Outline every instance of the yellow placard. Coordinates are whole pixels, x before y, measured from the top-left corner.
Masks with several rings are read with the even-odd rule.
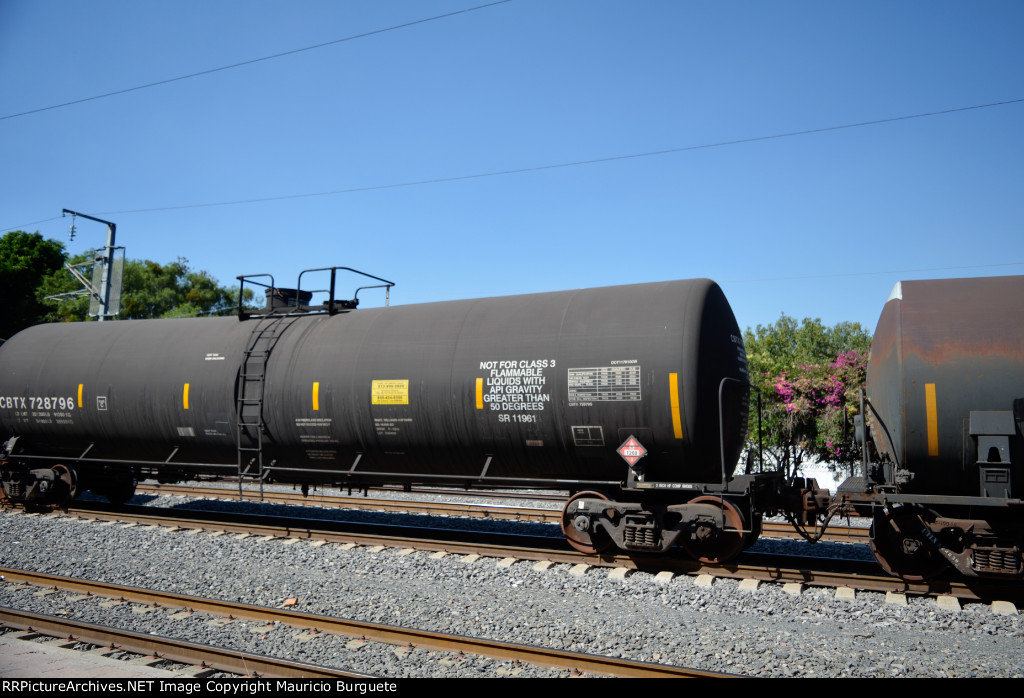
[[[371,403],[374,405],[409,405],[409,380],[371,380]]]

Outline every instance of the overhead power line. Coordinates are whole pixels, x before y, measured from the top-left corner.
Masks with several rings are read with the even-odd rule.
[[[721,279],[719,283],[740,283],[801,280],[826,279],[841,277],[851,277],[929,272],[1009,267],[1014,266],[1024,266],[1023,262],[989,264],[935,267],[906,269],[899,269],[876,271],[869,271],[815,275],[732,279]]]
[[[456,176],[315,192],[227,201],[98,212],[101,215],[110,215],[153,212],[238,205],[323,196],[328,196],[469,180],[604,163],[630,159],[656,156],[814,134],[875,125],[1021,103],[1024,98],[888,118],[783,133],[652,151],[584,160]],[[24,225],[47,222],[54,219],[50,218]],[[6,231],[20,229],[20,227],[2,229]]]
[[[131,87],[62,103],[1,116],[0,120],[5,120],[123,94],[224,71],[330,46],[346,42],[455,16],[506,3],[513,0],[498,0],[490,3],[371,31],[318,44],[197,72]]]
[[[8,232],[16,230],[24,230],[31,226],[60,219],[63,216],[55,216],[53,217],[39,220],[23,224],[2,229],[2,232]]]
[[[344,194],[445,183],[558,169],[664,155],[815,134],[968,111],[1020,103],[1024,102],[1024,98],[1011,100],[887,118],[769,135],[751,137],[711,143],[599,158],[455,176],[349,188],[318,192],[273,196],[238,200],[112,211],[100,211],[102,215],[157,212],[162,211],[237,205]]]

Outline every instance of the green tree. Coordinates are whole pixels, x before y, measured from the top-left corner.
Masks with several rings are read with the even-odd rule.
[[[745,331],[744,339],[748,358],[751,384],[760,389],[762,401],[762,432],[767,466],[784,470],[788,476],[795,475],[804,460],[815,459],[833,466],[849,464],[857,460],[857,451],[852,446],[850,424],[859,407],[857,392],[863,383],[871,339],[870,334],[858,323],[842,322],[832,327],[825,327],[819,319],[804,319],[801,323],[783,314],[776,323]],[[748,435],[748,447],[757,448],[757,403],[755,394],[752,398],[751,420]]]
[[[0,316],[0,339],[6,339],[22,329],[45,320],[49,308],[38,300],[34,292],[44,277],[62,268],[65,258],[63,243],[45,239],[37,232],[13,231],[0,238],[0,295],[3,299],[4,309]]]
[[[220,286],[214,278],[204,271],[193,271],[183,257],[168,264],[160,264],[147,260],[126,260],[122,277],[121,307],[116,319],[171,318],[230,314],[237,306],[237,290]],[[54,321],[81,321],[87,319],[89,300],[87,295],[46,301],[52,309],[48,319]],[[77,292],[82,287],[70,274],[62,271],[48,275],[40,285],[38,294],[40,298]],[[94,257],[90,252],[71,259],[72,264],[84,262]],[[247,288],[246,298],[252,298]]]

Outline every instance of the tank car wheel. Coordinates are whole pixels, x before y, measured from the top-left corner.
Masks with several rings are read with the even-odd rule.
[[[124,504],[134,496],[136,491],[137,481],[135,477],[118,477],[107,482],[101,487],[92,489],[94,493],[107,499],[111,504],[118,505]]]
[[[576,494],[567,501],[562,513],[562,529],[570,545],[579,551],[588,554],[598,554],[612,546],[613,540],[603,531],[599,530],[593,534],[589,530],[589,521],[581,520],[580,513],[568,514],[569,510],[573,502],[582,498],[595,498],[610,501],[609,497],[600,492],[592,491],[584,491]]]
[[[67,488],[65,497],[59,502],[59,506],[63,506],[72,501],[77,497],[79,493],[77,476],[74,470],[62,464],[58,464],[51,467],[57,480],[59,480]]]
[[[747,537],[743,532],[744,526],[742,514],[737,507],[727,500],[713,496],[701,496],[690,501],[694,504],[712,504],[723,508],[727,528],[735,530],[720,532],[710,529],[699,529],[696,534],[685,539],[680,544],[687,553],[701,562],[708,564],[719,564],[729,561],[744,549]]]
[[[922,532],[926,522],[936,519],[936,514],[922,507],[912,506],[902,506],[875,516],[870,531],[870,543],[873,554],[882,568],[891,575],[910,581],[922,581],[938,575],[948,567],[947,560],[924,539]]]

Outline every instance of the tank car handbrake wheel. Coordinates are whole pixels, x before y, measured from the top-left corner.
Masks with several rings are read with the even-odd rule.
[[[577,500],[585,498],[595,498],[610,501],[608,497],[602,493],[593,491],[585,491],[578,493],[569,499],[563,509],[562,518],[562,529],[570,545],[580,552],[591,554],[597,554],[611,547],[613,541],[604,531],[598,528],[591,532],[592,517],[585,512],[575,511],[573,505]]]

